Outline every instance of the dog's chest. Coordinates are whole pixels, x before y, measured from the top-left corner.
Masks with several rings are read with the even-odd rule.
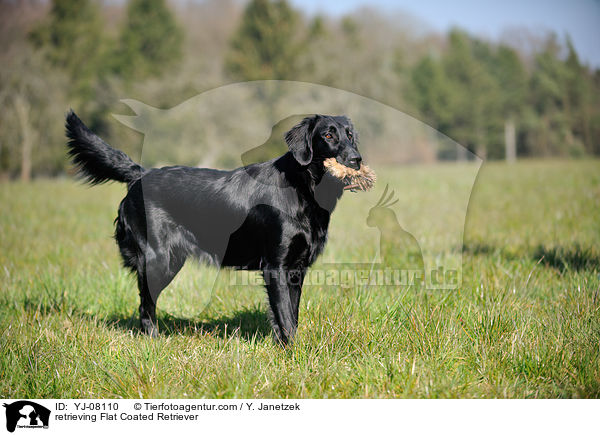
[[[311,207],[311,210],[307,210],[306,216],[307,216],[306,224],[303,229],[306,235],[308,243],[308,248],[306,254],[306,261],[309,266],[313,264],[314,262],[323,251],[327,240],[328,227],[330,219],[330,213],[319,207]]]

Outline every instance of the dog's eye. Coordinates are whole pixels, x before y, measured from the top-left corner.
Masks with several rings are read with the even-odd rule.
[[[328,133],[328,134],[325,135],[326,140],[327,139],[331,139],[332,137],[332,135]]]
[[[350,138],[350,140],[353,136],[352,132],[348,131],[347,134],[348,138]]]

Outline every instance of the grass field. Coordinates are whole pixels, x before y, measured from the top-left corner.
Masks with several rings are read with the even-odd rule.
[[[158,301],[161,336],[154,341],[138,334],[137,291],[133,278],[122,268],[112,236],[112,221],[125,188],[116,185],[88,188],[69,180],[41,180],[30,184],[0,183],[0,398],[161,398],[194,397],[219,398],[244,397],[330,398],[395,397],[424,398],[507,398],[600,397],[600,161],[523,161],[513,166],[493,162],[482,167],[470,202],[464,236],[462,285],[456,290],[430,290],[420,287],[307,286],[303,294],[297,341],[286,351],[273,344],[266,314],[266,298],[261,286],[228,286],[220,281],[205,310],[206,294],[183,291],[191,285],[206,286],[208,282],[191,267]],[[333,216],[330,241],[323,258],[331,258],[349,242],[344,231],[361,199],[344,198]],[[442,168],[408,167],[401,177],[413,178],[434,172],[460,178],[461,167],[446,166]],[[425,182],[421,191],[406,193],[426,198],[429,186]],[[418,201],[412,201],[414,216],[419,218]],[[360,232],[350,238],[360,245]]]

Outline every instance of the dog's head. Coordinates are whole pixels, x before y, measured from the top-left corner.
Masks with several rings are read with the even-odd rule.
[[[315,115],[304,119],[285,134],[285,140],[293,156],[303,167],[314,161],[321,162],[328,158],[335,158],[338,163],[353,169],[359,169],[362,161],[362,157],[357,148],[358,138],[353,125],[349,118],[345,116]]]

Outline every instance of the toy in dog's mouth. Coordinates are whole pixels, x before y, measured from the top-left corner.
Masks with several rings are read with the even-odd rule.
[[[327,171],[333,176],[341,180],[344,184],[344,190],[359,191],[368,191],[374,186],[377,177],[373,170],[364,164],[360,166],[360,169],[356,170],[341,164],[334,158],[329,158],[324,161],[324,165]]]

